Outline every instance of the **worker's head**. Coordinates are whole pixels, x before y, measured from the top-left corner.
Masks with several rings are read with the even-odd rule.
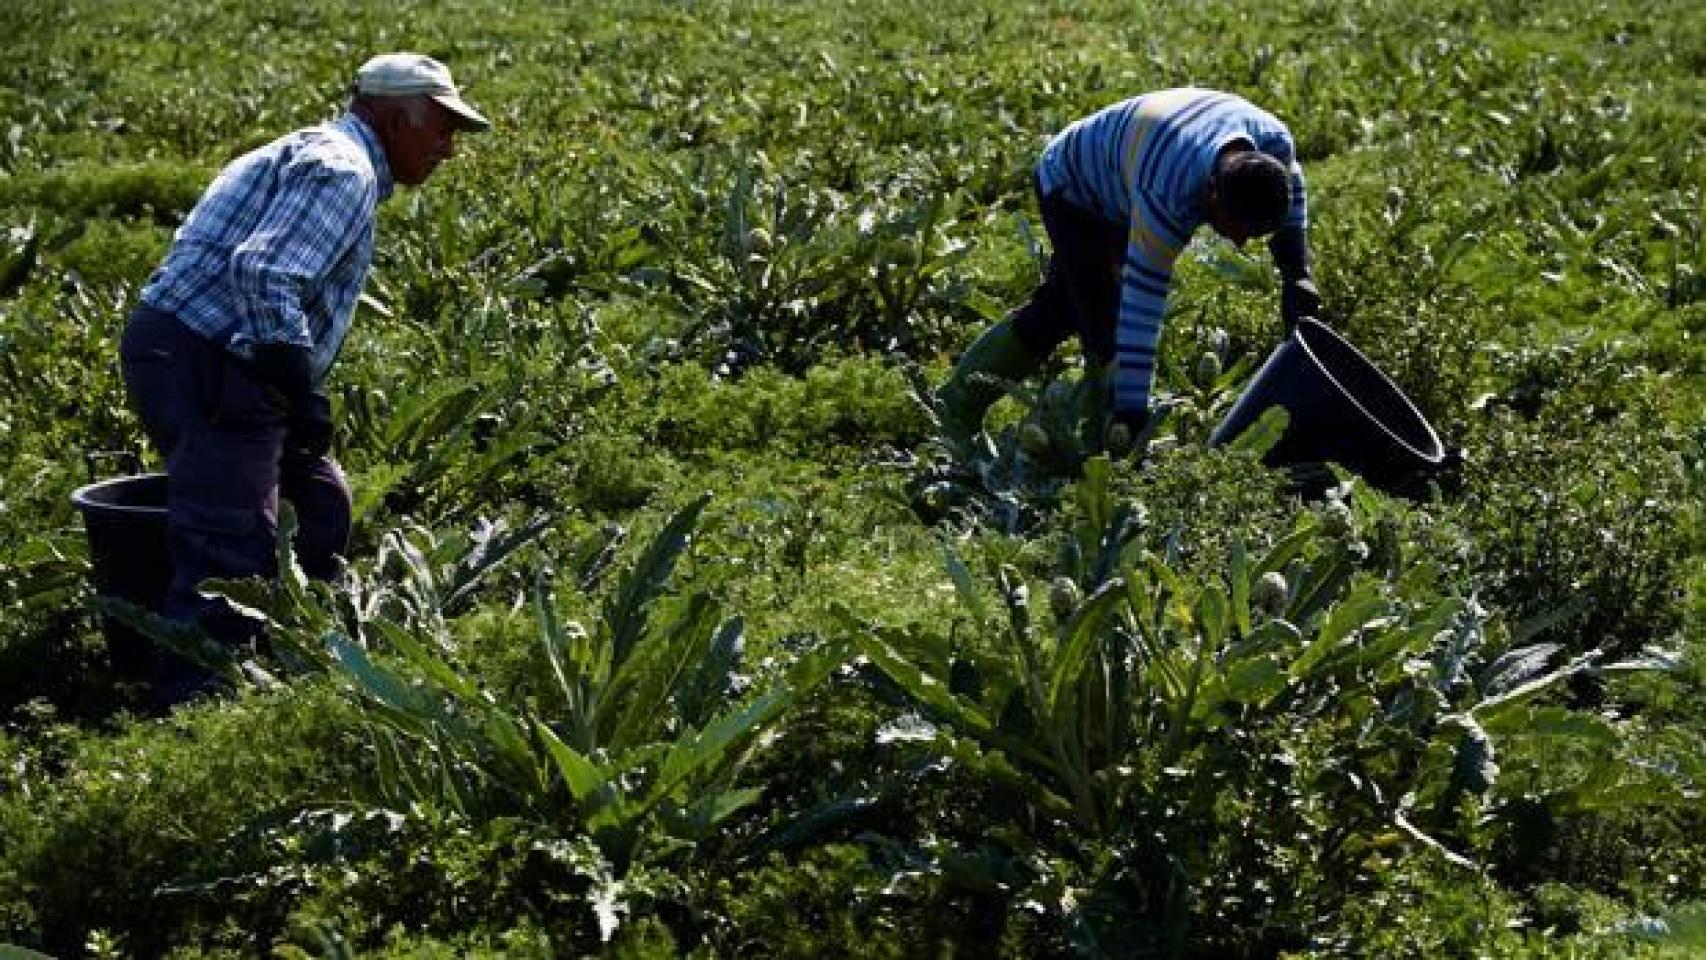
[[[1217,233],[1239,246],[1252,237],[1267,236],[1282,226],[1290,208],[1291,196],[1290,178],[1286,167],[1272,156],[1238,144],[1221,153],[1207,186],[1204,207],[1206,220]]]
[[[490,125],[487,119],[462,99],[446,67],[432,58],[413,53],[392,53],[371,58],[358,71],[352,89],[352,110],[370,124],[378,135],[396,182],[413,186],[424,182],[442,161],[454,155],[454,137],[457,132],[486,130]]]

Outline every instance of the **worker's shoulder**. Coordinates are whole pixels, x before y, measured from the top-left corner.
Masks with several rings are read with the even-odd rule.
[[[347,118],[300,129],[281,139],[277,144],[290,165],[299,169],[312,171],[317,177],[348,182],[352,188],[375,185],[379,177],[379,165],[382,161],[376,143],[368,143],[368,137],[350,123]]]
[[[335,123],[299,130],[298,153],[304,160],[322,165],[337,172],[373,176],[375,172],[375,161],[366,145],[357,137]]]

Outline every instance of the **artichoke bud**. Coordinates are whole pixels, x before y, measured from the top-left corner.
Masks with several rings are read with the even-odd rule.
[[[1219,377],[1222,371],[1221,359],[1215,352],[1205,351],[1199,357],[1196,363],[1194,375],[1196,383],[1201,387],[1206,388],[1212,386]]]
[[[1051,447],[1051,440],[1047,431],[1043,426],[1035,422],[1027,422],[1021,426],[1019,433],[1019,443],[1022,450],[1032,458],[1041,458],[1047,455]]]
[[[1230,336],[1224,328],[1215,327],[1209,334],[1209,349],[1213,351],[1217,358],[1224,362],[1230,349]]]
[[[936,481],[924,487],[921,493],[923,503],[930,510],[938,513],[947,509],[952,504],[952,484],[946,481]]]
[[[1335,539],[1343,540],[1351,538],[1355,532],[1354,516],[1349,506],[1340,500],[1332,500],[1325,507],[1321,523],[1323,532]]]
[[[1054,579],[1051,585],[1050,596],[1051,609],[1057,621],[1066,621],[1076,612],[1082,600],[1082,592],[1077,583],[1071,578],[1062,576]]]
[[[1272,618],[1280,617],[1285,611],[1288,601],[1288,584],[1283,574],[1277,571],[1266,572],[1257,582],[1252,591],[1251,601],[1254,608]]]
[[[1131,451],[1134,441],[1134,437],[1130,426],[1123,422],[1116,422],[1109,427],[1106,438],[1105,446],[1109,454],[1115,456],[1123,456]]]

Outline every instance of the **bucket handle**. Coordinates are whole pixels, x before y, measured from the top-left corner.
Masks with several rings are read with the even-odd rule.
[[[89,482],[92,484],[102,479],[98,467],[104,463],[116,463],[130,474],[140,474],[143,470],[143,462],[141,457],[132,450],[97,450],[99,451],[84,451],[84,459]]]

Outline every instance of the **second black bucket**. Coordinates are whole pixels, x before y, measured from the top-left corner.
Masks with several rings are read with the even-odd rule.
[[[98,593],[124,599],[154,611],[160,610],[173,574],[167,538],[167,483],[165,474],[141,474],[97,482],[73,491],[72,501],[83,517],[88,539],[94,585]],[[155,659],[153,642],[112,618],[103,618],[103,627],[113,664],[119,674],[139,678],[151,676]]]
[[[1407,487],[1418,478],[1442,469],[1448,457],[1435,431],[1400,389],[1355,347],[1324,324],[1305,318],[1262,366],[1209,440],[1214,447],[1238,438],[1266,410],[1278,404],[1291,415],[1285,432],[1263,461],[1273,467],[1332,460],[1379,487],[1392,490]]]

